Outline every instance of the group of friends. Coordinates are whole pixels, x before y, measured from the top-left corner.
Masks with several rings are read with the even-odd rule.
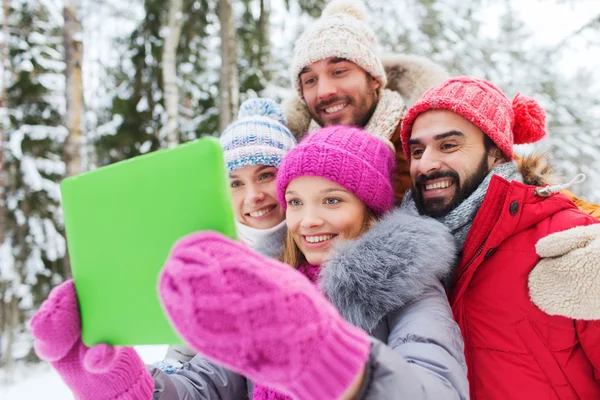
[[[297,41],[290,74],[297,94],[280,105],[269,99],[250,99],[241,106],[238,119],[223,132],[220,139],[229,175],[239,241],[214,232],[196,232],[176,242],[160,275],[158,293],[170,322],[189,346],[170,347],[165,362],[145,366],[134,349],[103,344],[89,348],[82,343],[79,308],[72,280],[57,286],[31,321],[36,353],[54,367],[78,399],[220,399],[225,400],[326,399],[540,399],[600,399],[600,207],[577,198],[552,177],[552,168],[542,155],[515,156],[514,144],[533,143],[545,137],[545,112],[535,100],[518,94],[512,101],[493,83],[467,76],[451,77],[437,64],[417,56],[378,56],[376,37],[366,24],[364,4],[357,0],[334,0]]]

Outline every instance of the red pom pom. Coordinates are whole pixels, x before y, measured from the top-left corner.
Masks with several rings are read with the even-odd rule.
[[[533,143],[542,139],[546,134],[545,126],[546,116],[544,109],[534,99],[517,94],[513,100],[512,106],[514,114],[514,122],[513,131],[515,144],[520,144]]]

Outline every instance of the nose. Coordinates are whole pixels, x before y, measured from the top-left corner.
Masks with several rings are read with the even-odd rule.
[[[319,100],[324,101],[328,100],[337,94],[337,88],[333,80],[326,77],[321,77],[318,82],[318,94]]]
[[[304,211],[301,222],[301,227],[305,229],[312,229],[317,228],[323,225],[323,220],[318,214],[315,209],[311,207],[307,207]]]
[[[259,185],[249,184],[247,187],[246,195],[244,201],[244,203],[248,205],[252,205],[260,202],[265,199],[265,193],[257,186]]]
[[[441,169],[442,165],[441,161],[435,152],[430,149],[426,149],[419,160],[415,160],[418,162],[418,173],[426,175],[434,171]]]

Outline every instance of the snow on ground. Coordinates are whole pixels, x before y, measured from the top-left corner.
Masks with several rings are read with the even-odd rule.
[[[9,377],[3,376],[0,372],[0,399],[5,400],[36,400],[40,399],[49,400],[73,400],[73,396],[58,374],[46,363],[42,363],[37,365],[26,364],[28,365],[18,364],[12,377],[12,381],[17,383],[8,384],[4,381]],[[166,352],[167,346],[137,346],[136,349],[146,364],[150,364],[163,359]]]

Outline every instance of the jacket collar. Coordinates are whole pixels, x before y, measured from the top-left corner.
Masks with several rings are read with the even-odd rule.
[[[450,298],[452,304],[463,295],[475,271],[483,261],[493,253],[497,247],[509,237],[532,227],[562,210],[577,207],[563,194],[554,194],[549,197],[541,197],[535,194],[536,186],[529,185],[514,181],[509,182],[498,176],[493,176],[489,188],[483,203],[474,221],[463,248],[461,260],[454,279],[455,283]]]

